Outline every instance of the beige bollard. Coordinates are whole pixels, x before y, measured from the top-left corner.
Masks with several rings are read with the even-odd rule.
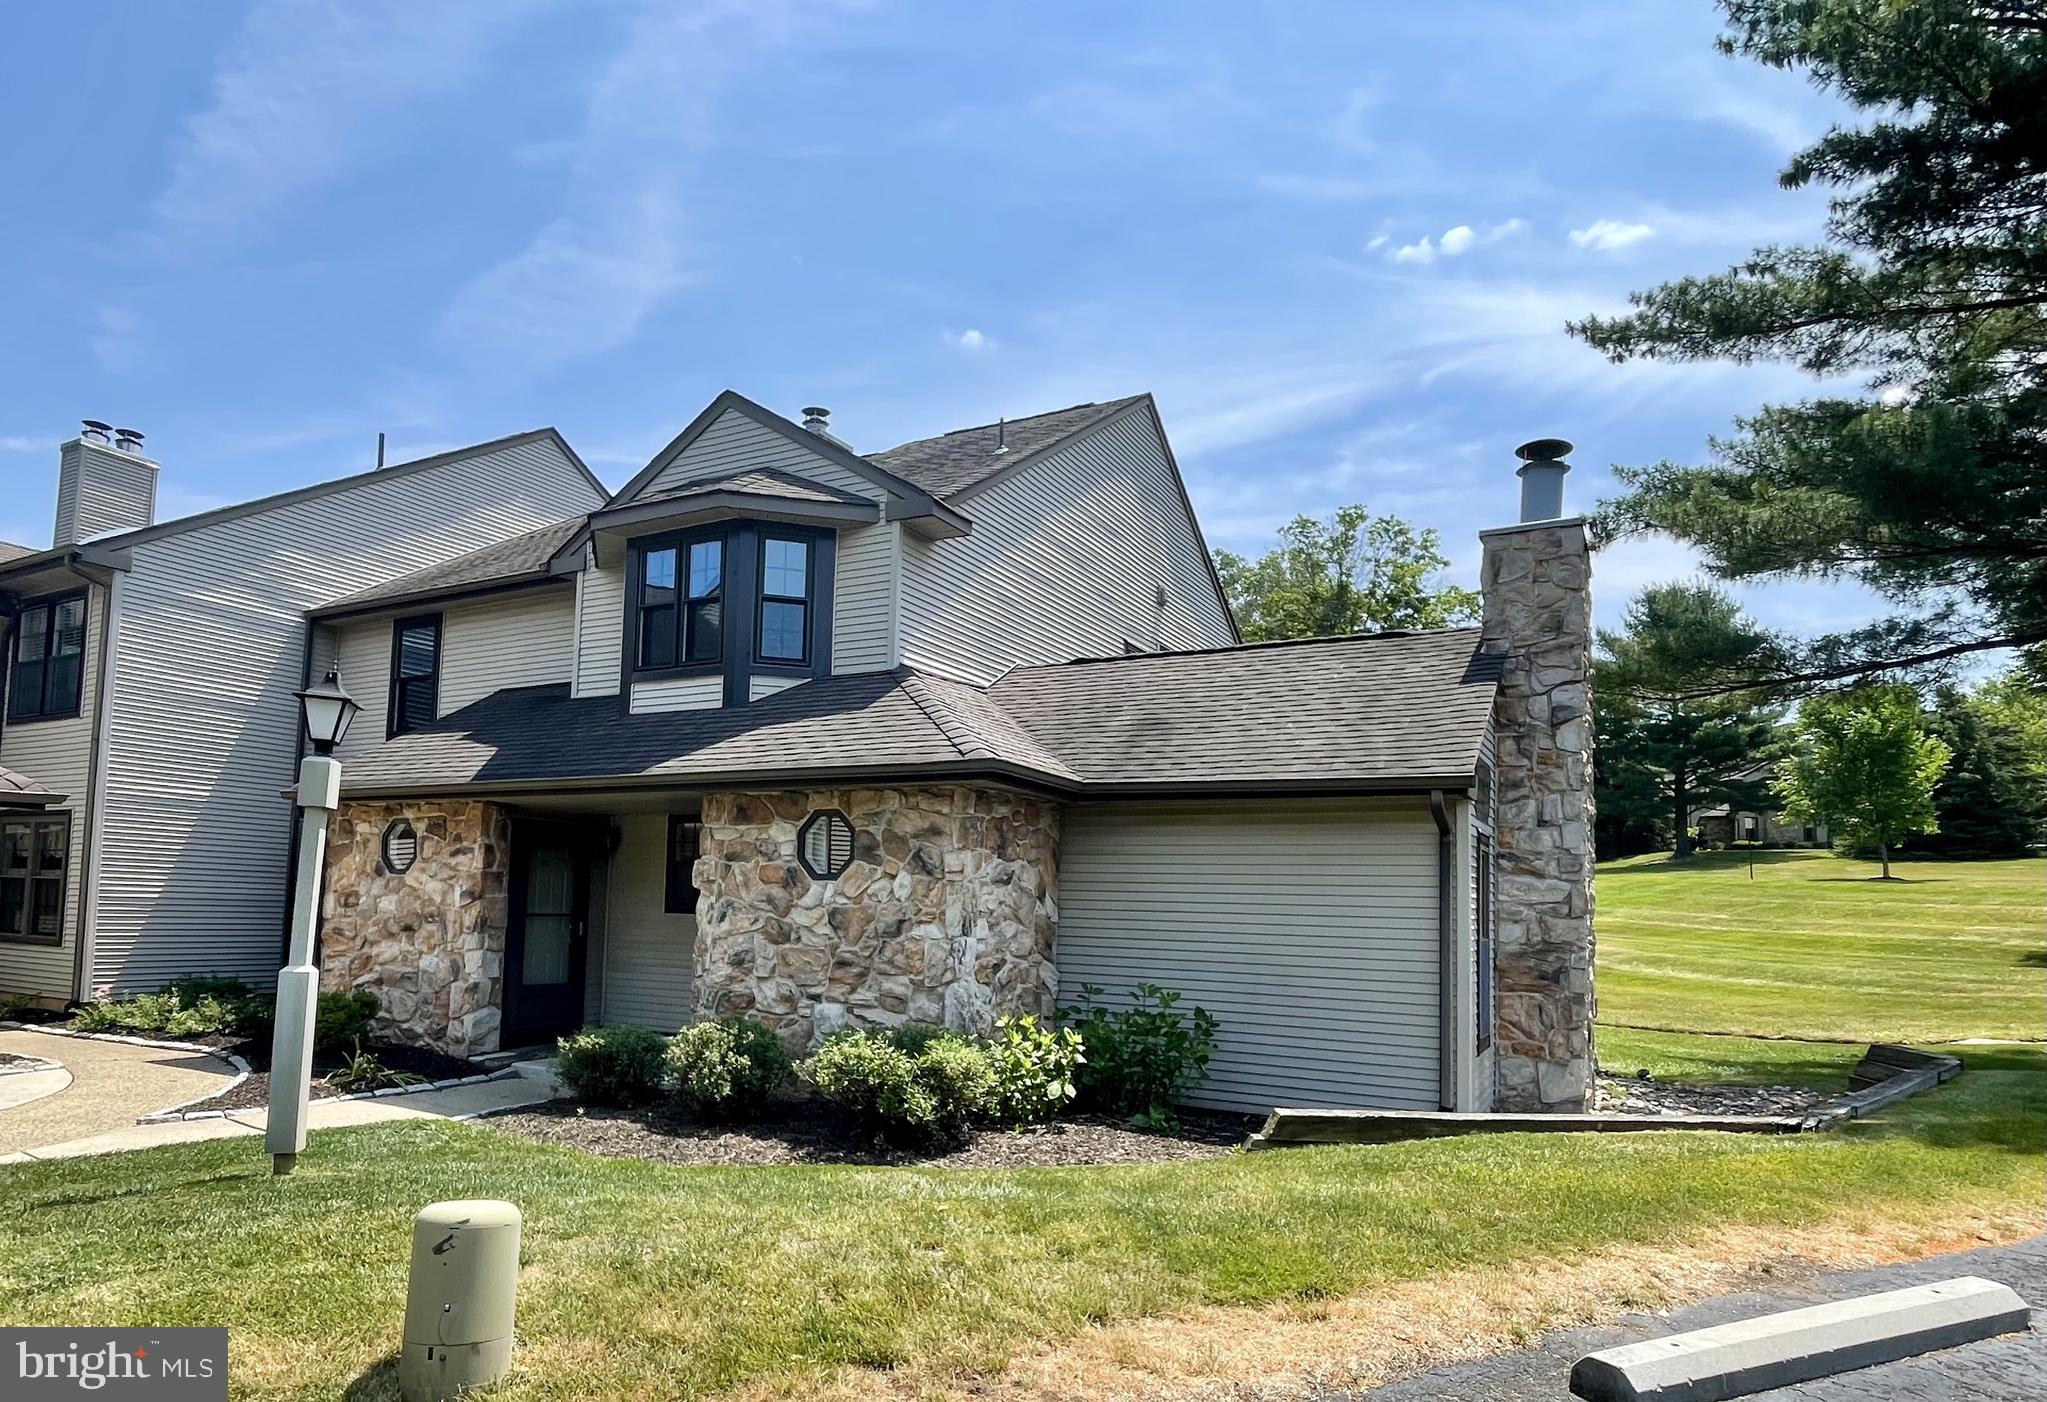
[[[433,1203],[415,1217],[399,1373],[400,1393],[405,1402],[440,1402],[502,1378],[511,1361],[522,1216],[514,1204],[491,1199]]]

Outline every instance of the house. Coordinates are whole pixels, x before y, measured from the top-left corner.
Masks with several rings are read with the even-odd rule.
[[[157,463],[144,455],[141,435],[93,421],[60,448],[55,529],[51,548],[0,547],[0,935],[0,995],[64,1004],[105,988],[120,993],[153,991],[172,977],[209,972],[267,984],[281,964],[293,823],[276,796],[290,781],[300,750],[295,690],[307,684],[310,608],[591,511],[607,494],[555,431],[547,428],[171,521],[155,521]]]
[[[1524,449],[1522,520],[1483,534],[1484,627],[1244,646],[1237,636],[1153,400],[1142,395],[987,424],[864,455],[834,436],[822,408],[794,421],[730,392],[717,398],[618,493],[584,513],[326,600],[309,609],[315,672],[331,665],[365,708],[346,740],[319,925],[324,986],[376,991],[383,1034],[467,1055],[538,1043],[584,1023],[675,1027],[702,1016],[754,1013],[801,1051],[840,1027],[928,1022],[984,1031],[1003,1013],[1049,1014],[1092,984],[1113,1002],[1143,981],[1173,988],[1220,1019],[1221,1043],[1198,1103],[1254,1111],[1279,1104],[1581,1108],[1590,1087],[1592,987],[1588,553],[1582,524],[1561,514],[1562,443]]]
[[[1740,844],[1777,848],[1830,847],[1831,835],[1826,823],[1791,821],[1778,809],[1759,804],[1746,806],[1724,803],[1692,810],[1691,820],[1702,846],[1725,848]],[[1737,783],[1754,788],[1765,798],[1777,771],[1775,761],[1762,761],[1721,779],[1721,783]]]

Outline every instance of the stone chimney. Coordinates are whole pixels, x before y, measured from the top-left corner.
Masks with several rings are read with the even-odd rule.
[[[52,545],[61,548],[102,534],[154,524],[158,464],[142,455],[143,435],[135,429],[115,429],[101,420],[85,420],[79,436],[61,445],[59,487]]]
[[[1593,1082],[1593,746],[1589,683],[1592,640],[1589,549],[1582,518],[1562,515],[1568,441],[1546,438],[1521,447],[1522,518],[1518,524],[1482,532],[1483,648],[1505,659],[1494,712],[1497,793],[1495,1107],[1502,1110],[1585,1110]]]

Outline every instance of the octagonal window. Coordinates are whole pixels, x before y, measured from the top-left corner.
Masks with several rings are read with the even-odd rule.
[[[853,854],[853,827],[846,815],[835,808],[812,813],[799,829],[797,840],[798,854],[803,867],[815,880],[836,880],[851,862]]]

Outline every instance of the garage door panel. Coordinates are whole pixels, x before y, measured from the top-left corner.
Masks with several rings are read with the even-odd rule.
[[[1069,809],[1062,842],[1058,966],[1065,1003],[1085,984],[1099,985],[1104,1007],[1128,1006],[1127,990],[1148,981],[1182,992],[1184,1006],[1203,1006],[1219,1020],[1218,1051],[1193,1104],[1258,1112],[1276,1104],[1434,1108],[1438,1102],[1436,837],[1425,806],[1411,801],[1244,806],[1098,805]]]

